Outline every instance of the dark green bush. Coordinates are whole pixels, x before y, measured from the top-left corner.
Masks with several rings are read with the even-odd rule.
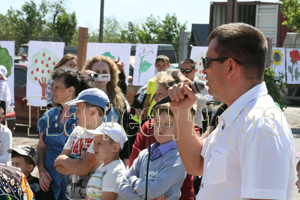
[[[273,98],[273,100],[279,104],[282,110],[282,111],[286,108],[287,100],[280,95],[281,88],[282,89],[286,87],[284,80],[285,75],[283,73],[279,73],[279,76],[276,76],[273,69],[270,67],[269,67],[265,69],[264,80],[266,84],[268,90],[268,94]]]

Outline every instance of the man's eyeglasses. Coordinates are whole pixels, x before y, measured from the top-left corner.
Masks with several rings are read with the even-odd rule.
[[[208,62],[215,61],[224,61],[230,58],[231,57],[225,57],[223,58],[217,58],[213,59],[203,58],[202,61],[204,69],[207,69],[209,66]],[[243,65],[243,62],[242,62],[238,60],[234,59],[239,65]]]
[[[183,73],[190,73],[195,69],[187,69],[183,70],[185,69],[181,69],[179,70]]]

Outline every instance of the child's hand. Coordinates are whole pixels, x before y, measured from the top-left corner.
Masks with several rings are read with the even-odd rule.
[[[80,160],[81,160],[87,156],[88,154],[87,150],[82,150],[81,153]]]
[[[166,199],[168,198],[163,195],[155,199],[152,200],[168,200]]]

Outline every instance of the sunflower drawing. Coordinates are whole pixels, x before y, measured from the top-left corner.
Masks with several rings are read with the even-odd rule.
[[[274,65],[279,66],[281,63],[283,59],[282,56],[283,58],[283,56],[280,49],[274,49],[273,52],[273,64],[276,64]]]

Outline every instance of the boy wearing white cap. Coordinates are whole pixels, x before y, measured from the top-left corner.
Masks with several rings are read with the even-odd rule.
[[[4,111],[4,117],[6,113],[6,108],[9,108],[11,99],[11,97],[9,89],[7,82],[7,78],[6,77],[7,73],[7,69],[2,65],[0,65],[0,107],[2,107]],[[4,125],[5,125],[5,121],[4,119],[1,123]]]
[[[87,129],[95,129],[102,124],[102,118],[106,113],[109,104],[109,100],[106,94],[101,90],[97,88],[91,88],[83,91],[78,95],[76,99],[66,103],[66,105],[76,105],[76,109],[75,114],[78,120],[78,125],[72,132],[64,147],[64,149],[59,157],[58,156],[54,163],[56,170],[60,173],[68,175],[67,180],[67,185],[66,196],[70,199],[83,199],[86,195],[86,186],[94,167],[95,169],[100,165],[96,165],[99,163],[94,154],[93,150],[90,146],[93,140],[93,134],[87,132]]]
[[[121,199],[118,195],[118,190],[119,186],[122,182],[123,176],[126,172],[125,166],[119,158],[119,153],[124,146],[124,144],[127,140],[126,134],[124,130],[120,124],[111,122],[103,123],[101,126],[94,130],[88,131],[94,134],[94,144],[93,148],[95,155],[98,160],[103,161],[103,163],[92,175],[88,183],[87,188],[87,195],[85,199],[86,200],[111,199],[109,200]]]

